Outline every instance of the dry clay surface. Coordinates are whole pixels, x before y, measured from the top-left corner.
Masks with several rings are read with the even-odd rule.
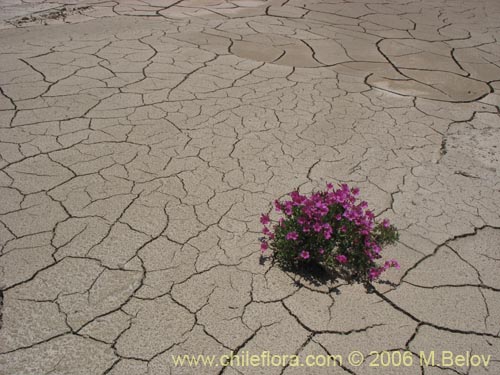
[[[345,1],[253,0],[130,0],[73,2],[0,0],[0,288],[4,291],[0,335],[0,373],[7,375],[74,375],[259,374],[500,374],[500,66],[500,3],[496,0]],[[259,213],[272,211],[270,202],[297,187],[307,194],[330,181],[357,185],[378,214],[389,219],[402,230],[399,243],[384,252],[402,263],[401,271],[391,270],[370,290],[338,280],[316,283],[258,260]],[[346,354],[357,349],[369,359],[359,368],[345,362],[336,369],[283,367],[174,368],[170,356],[180,354],[256,353],[267,351],[278,354]],[[419,366],[418,352],[430,350],[492,355],[489,366]],[[413,367],[369,368],[371,351],[400,350],[415,353]]]

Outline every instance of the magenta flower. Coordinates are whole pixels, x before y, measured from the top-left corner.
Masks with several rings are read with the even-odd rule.
[[[275,200],[274,203],[275,208],[276,212],[281,212],[281,205],[279,201],[277,200]]]
[[[327,223],[323,225],[324,231],[324,233],[323,234],[325,239],[328,240],[332,237],[332,232],[333,230],[330,224]]]
[[[260,218],[260,220],[261,224],[265,225],[269,224],[270,220],[269,215],[265,214],[262,214]]]
[[[266,241],[262,241],[261,243],[260,250],[261,248],[261,252],[265,252],[268,248],[268,243]]]
[[[384,219],[382,222],[383,227],[385,228],[389,228],[390,226],[390,221],[388,219]]]
[[[306,199],[306,197],[302,196],[298,191],[294,191],[289,194],[292,199],[293,205],[298,206],[302,205],[303,203]]]
[[[315,207],[321,209],[327,209],[327,207],[325,203],[321,201],[319,201],[315,203]]]
[[[370,268],[368,276],[370,280],[374,280],[378,278],[381,274],[383,272],[383,268],[379,267],[374,267]]]
[[[400,269],[400,265],[399,264],[396,260],[392,259],[385,262],[383,267],[385,268],[383,269],[389,269],[387,268],[393,267],[397,269]]]
[[[308,251],[304,250],[302,250],[301,254],[300,252],[300,257],[305,260],[309,258],[310,257],[310,253]]]
[[[341,255],[341,254],[336,256],[336,260],[341,264],[343,264],[347,263],[348,259],[345,255]]]
[[[287,233],[285,237],[287,241],[288,240],[296,240],[298,239],[298,235],[297,232],[293,231],[288,233]]]
[[[321,223],[317,222],[313,225],[313,228],[315,232],[320,232],[322,230],[323,226]]]
[[[324,254],[325,250],[322,248],[321,247],[318,251],[320,255],[321,253],[321,255]]]

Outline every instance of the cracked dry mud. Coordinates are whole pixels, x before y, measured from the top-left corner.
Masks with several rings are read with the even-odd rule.
[[[227,354],[230,350],[290,354],[341,354],[399,349],[414,352],[448,350],[460,355],[466,351],[494,356],[488,367],[438,367],[378,368],[362,367],[308,368],[310,374],[500,374],[500,114],[500,3],[495,0],[462,1],[394,1],[202,0],[47,1],[29,2],[0,0],[0,288],[4,291],[0,335],[1,374],[129,374],[226,373],[304,374],[301,368],[173,368],[171,354]],[[369,294],[362,286],[333,281],[317,285],[258,260],[259,213],[271,210],[270,201],[299,186],[304,193],[323,186],[326,181],[347,182],[361,188],[363,197],[401,229],[401,240],[384,253],[402,264],[401,271],[390,270]]]

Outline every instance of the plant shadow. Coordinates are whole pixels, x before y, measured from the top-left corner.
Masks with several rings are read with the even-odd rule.
[[[337,286],[350,284],[356,282],[350,276],[349,274],[340,270],[330,270],[320,263],[316,262],[311,262],[299,265],[288,265],[286,266],[278,264],[271,256],[263,256],[262,254],[259,260],[259,264],[264,265],[268,260],[272,263],[271,267],[278,267],[289,275],[294,281],[294,285],[298,287],[320,288],[326,286],[330,292],[337,294],[341,293]]]
[[[346,285],[358,283],[363,285],[368,293],[373,293],[375,290],[375,284],[386,285],[395,288],[398,284],[388,280],[380,280],[372,281],[362,280],[346,270],[340,269],[336,269],[332,270],[317,262],[302,263],[300,267],[297,265],[292,265],[284,266],[277,263],[272,256],[267,256],[261,255],[259,259],[259,264],[264,265],[269,261],[272,267],[276,266],[288,274],[294,281],[294,285],[298,287],[312,287],[314,288],[327,287],[329,291],[338,295],[342,292],[337,288],[342,285]]]

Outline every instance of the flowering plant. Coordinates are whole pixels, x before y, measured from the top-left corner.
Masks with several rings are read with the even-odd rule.
[[[299,267],[311,262],[318,262],[330,270],[336,269],[342,271],[355,280],[375,280],[386,270],[391,267],[400,268],[397,260],[388,260],[382,265],[377,265],[376,260],[381,258],[381,250],[384,245],[391,244],[398,240],[398,230],[386,219],[379,223],[375,223],[375,217],[365,201],[358,202],[359,189],[342,184],[337,190],[328,182],[326,190],[314,193],[309,196],[301,195],[297,190],[288,194],[292,199],[281,202],[277,199],[274,203],[276,211],[285,215],[273,226],[268,215],[263,213],[260,220],[263,225],[263,236],[261,240],[261,249],[264,253],[269,247],[273,252],[273,258],[281,265],[287,267]]]

